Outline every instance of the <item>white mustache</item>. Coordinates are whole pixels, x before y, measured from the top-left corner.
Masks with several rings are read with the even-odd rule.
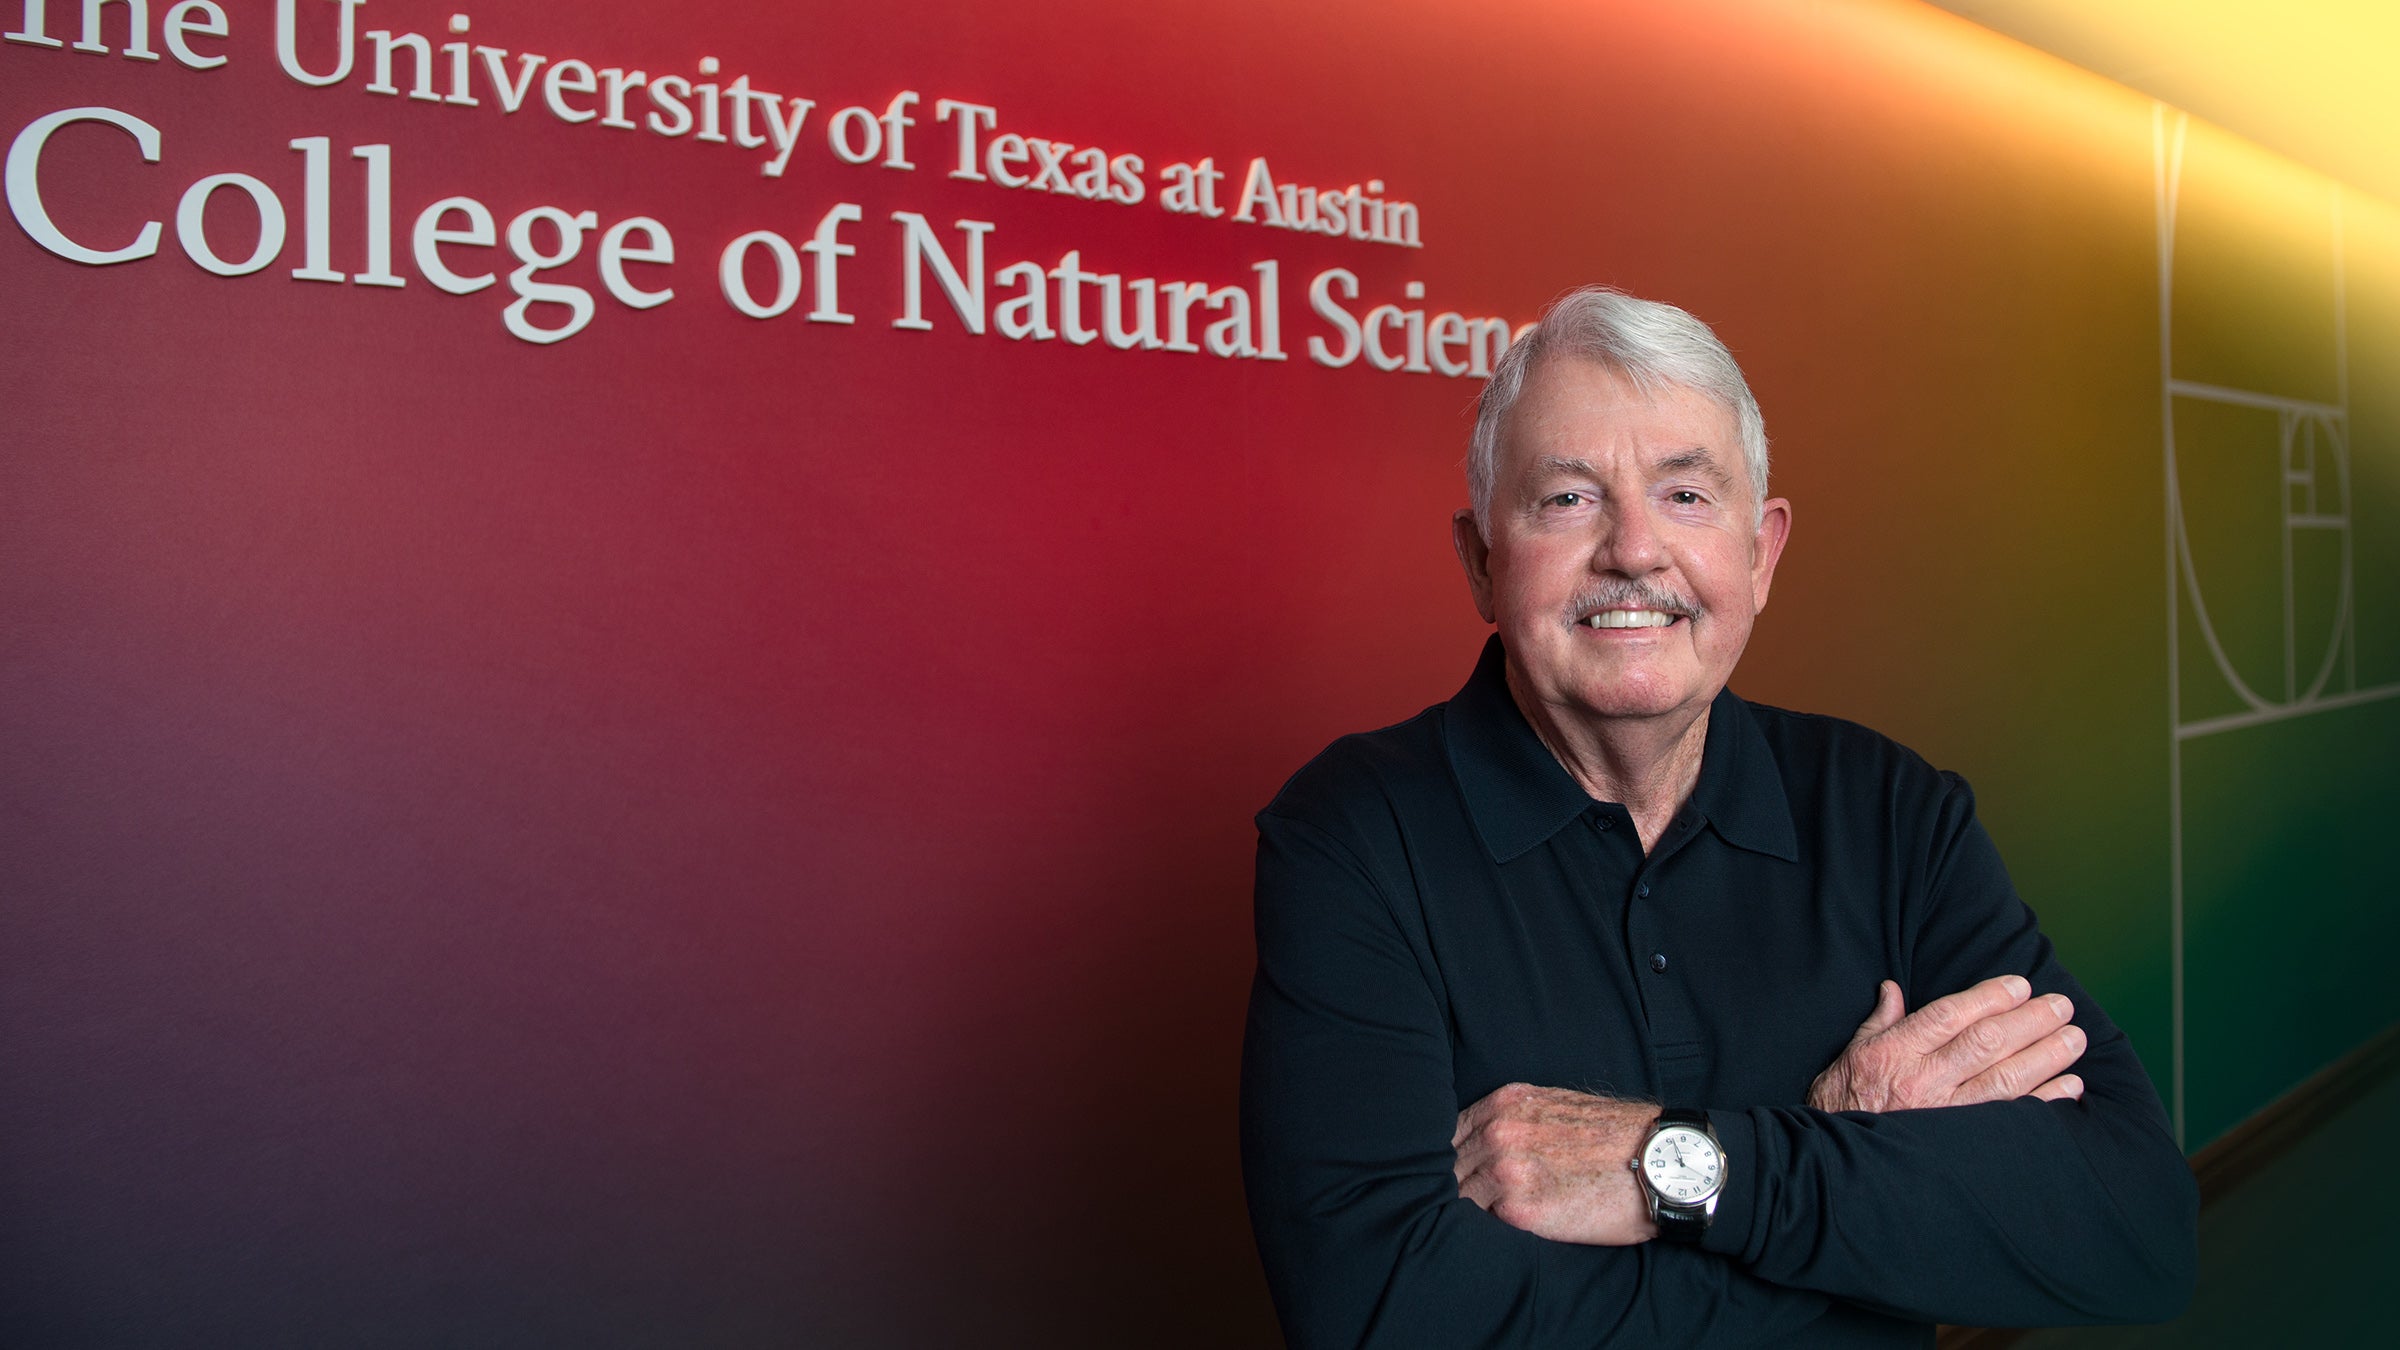
[[[1595,613],[1613,609],[1643,609],[1675,614],[1692,619],[1704,617],[1704,610],[1696,601],[1643,581],[1627,579],[1605,584],[1575,596],[1565,613],[1565,622],[1570,625],[1582,623]]]

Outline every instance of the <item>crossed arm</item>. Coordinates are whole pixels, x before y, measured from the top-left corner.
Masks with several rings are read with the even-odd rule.
[[[2074,1005],[2060,993],[2035,996],[2022,976],[1998,976],[1906,1014],[1897,982],[1883,981],[1876,1008],[1845,1050],[1812,1084],[1808,1105],[1823,1112],[1882,1111],[1960,1106],[2026,1097],[2047,1101],[2080,1099],[2084,1084],[2067,1070],[2086,1049],[2085,1034],[2070,1022]],[[1629,1166],[1660,1109],[1654,1104],[1515,1082],[1496,1090],[1460,1113],[1453,1142],[1460,1193],[1507,1224],[1552,1240],[1602,1246],[1630,1246],[1656,1238],[1643,1190]]]

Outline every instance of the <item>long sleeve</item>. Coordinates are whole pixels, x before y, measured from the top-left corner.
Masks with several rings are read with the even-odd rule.
[[[1946,1109],[1831,1115],[1791,1106],[1715,1113],[1739,1176],[1749,1179],[1708,1239],[1758,1277],[1919,1318],[1998,1326],[2165,1320],[2188,1303],[2196,1273],[2196,1188],[2150,1081],[2129,1041],[2063,966],[2017,894],[1961,780],[1944,774],[1918,903],[1902,912],[1912,941],[1905,983],[1911,1009],[2000,973],[2022,973],[2038,993],[2058,992],[2072,999],[2089,1047],[2074,1068],[2087,1087],[2081,1101],[2052,1103],[2030,1099]]]
[[[1305,822],[1262,814],[1256,892],[1259,965],[1250,1003],[1243,1061],[1241,1137],[1245,1180],[1261,1253],[1287,1335],[1298,1350],[1337,1346],[1522,1347],[1849,1345],[1891,1341],[1890,1324],[1872,1328],[1822,1295],[1778,1286],[1714,1254],[1659,1243],[1619,1250],[1554,1243],[1512,1228],[1458,1195],[1450,1143],[1459,1107],[1438,978],[1426,969],[1369,870],[1337,840]]]

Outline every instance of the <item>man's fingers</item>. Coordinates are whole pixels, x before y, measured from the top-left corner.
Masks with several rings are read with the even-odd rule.
[[[1960,1084],[1951,1097],[1952,1105],[2011,1099],[2036,1091],[2036,1085],[2048,1085],[2080,1058],[2087,1044],[2082,1029],[2069,1025],[2040,1036],[2025,1048]]]
[[[2084,1033],[2070,1025],[2074,1010],[2069,999],[2054,993],[2036,998],[2023,976],[2004,974],[1906,1013],[1902,990],[1891,980],[1879,984],[1876,1006],[1843,1054],[1810,1086],[1809,1104],[1824,1110],[1885,1110],[2012,1099],[2041,1091],[2049,1099],[2080,1094],[2081,1082],[2064,1073],[2086,1050]]]
[[[1459,1175],[1461,1195],[1487,1211],[1499,1199],[1502,1192],[1489,1173],[1483,1170],[1469,1171],[1462,1169]]]
[[[1905,1015],[1905,1004],[1901,988],[1895,981],[1885,980],[1880,983],[1875,1007],[1854,1037],[1854,1041],[1861,1041],[1883,1033],[1899,1023]]]
[[[2023,977],[2011,974],[1985,980],[1961,992],[1932,1001],[1903,1019],[1895,1029],[1906,1045],[1920,1055],[1931,1054],[1982,1021],[2020,1007],[2031,996],[2030,984]]]
[[[2079,1100],[2084,1093],[2084,1085],[2079,1076],[2072,1074],[2062,1074],[2039,1086],[2026,1095],[2038,1099],[2047,1101],[2070,1100]]]
[[[2071,1001],[2055,993],[2028,1001],[2016,1007],[1987,1017],[1962,1029],[1951,1041],[1933,1056],[1961,1085],[2037,1045],[2067,1025],[2073,1012]],[[2024,1080],[2003,1096],[2014,1097],[2033,1084],[2045,1080],[2067,1065],[2063,1063]]]

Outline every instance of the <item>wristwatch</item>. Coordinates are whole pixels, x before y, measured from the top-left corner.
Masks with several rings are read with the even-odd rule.
[[[1683,1243],[1698,1243],[1708,1229],[1725,1184],[1727,1160],[1705,1112],[1688,1109],[1663,1110],[1630,1167],[1639,1175],[1648,1198],[1651,1216],[1662,1238]]]

